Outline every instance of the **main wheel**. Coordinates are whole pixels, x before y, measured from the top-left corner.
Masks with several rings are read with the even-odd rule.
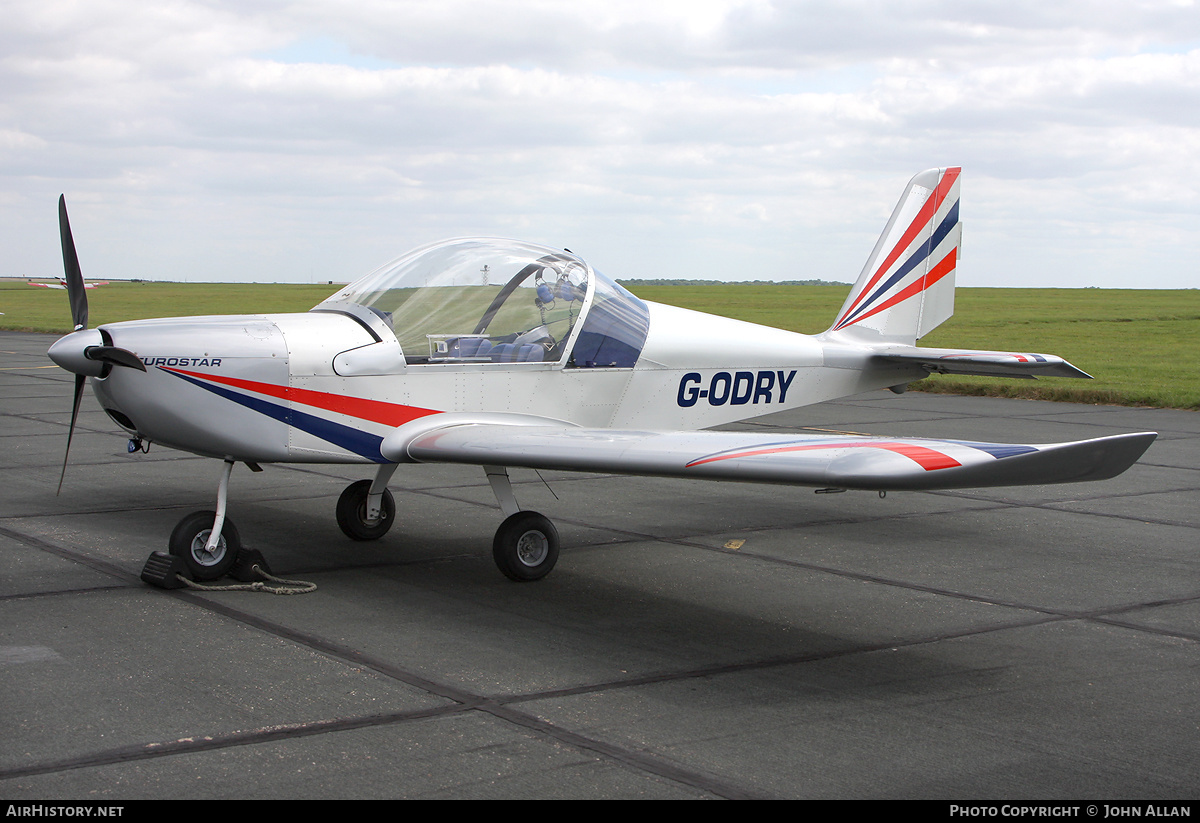
[[[336,509],[337,522],[343,533],[354,540],[365,541],[379,539],[390,530],[395,517],[395,504],[393,495],[386,488],[383,494],[379,519],[374,521],[367,521],[367,500],[372,482],[371,480],[362,480],[351,484],[343,492],[339,498]]]
[[[198,581],[216,580],[232,570],[241,547],[238,531],[230,519],[224,520],[219,541],[214,549],[209,552],[207,545],[216,516],[214,511],[197,511],[183,518],[173,530],[169,543],[169,550],[171,554],[182,559],[193,580]]]
[[[553,569],[559,554],[559,536],[552,522],[536,512],[522,511],[508,517],[496,532],[493,545],[493,553],[496,564],[503,574],[514,581],[523,582],[541,579]]]

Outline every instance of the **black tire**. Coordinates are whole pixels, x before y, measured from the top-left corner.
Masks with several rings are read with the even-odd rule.
[[[343,533],[352,539],[362,541],[379,539],[389,531],[394,521],[396,509],[393,494],[385,489],[381,502],[380,519],[373,523],[366,521],[366,512],[367,500],[372,482],[371,480],[362,480],[351,484],[343,492],[339,498],[336,509],[337,522]]]
[[[215,580],[227,574],[233,567],[241,549],[240,536],[232,521],[226,517],[222,526],[220,542],[213,552],[207,552],[206,547],[215,519],[215,511],[199,511],[188,515],[177,524],[170,537],[169,550],[172,555],[182,559],[192,580],[197,581]]]
[[[552,522],[536,512],[522,511],[507,518],[496,532],[493,545],[494,560],[502,573],[513,581],[524,582],[538,580],[546,576],[553,568],[557,561],[559,553],[559,536]]]

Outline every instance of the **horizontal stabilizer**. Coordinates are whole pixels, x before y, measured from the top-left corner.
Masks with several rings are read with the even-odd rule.
[[[766,436],[760,433],[726,432],[646,432],[551,426],[455,425],[396,440],[391,450],[385,440],[384,455],[390,460],[503,466],[877,490],[919,490],[1058,483],[1108,479],[1125,471],[1142,455],[1156,437],[1155,433],[1128,434],[1077,442],[1043,445],[998,444],[967,441],[799,434]]]
[[[873,349],[870,359],[880,362],[919,366],[931,373],[1024,378],[1047,377],[1063,377],[1092,379],[1090,375],[1057,356],[1043,354],[926,348],[911,346],[881,346]]]

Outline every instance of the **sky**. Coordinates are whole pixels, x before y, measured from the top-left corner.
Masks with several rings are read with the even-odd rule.
[[[959,286],[1195,288],[1200,284],[1200,10],[1193,0],[912,0],[573,0],[411,1],[232,0],[0,0],[0,276],[53,277],[62,273],[55,201],[65,192],[85,278],[325,283],[350,281],[414,247],[451,236],[505,236],[573,250],[612,278],[854,281],[908,179],[927,167],[962,166],[963,242]]]

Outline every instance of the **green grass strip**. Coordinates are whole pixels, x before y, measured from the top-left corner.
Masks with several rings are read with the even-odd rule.
[[[1200,290],[1014,289],[958,288],[955,316],[921,341],[926,346],[1058,354],[1093,376],[1094,381],[1048,378],[1033,381],[935,375],[911,385],[914,390],[947,393],[1200,410]],[[91,326],[123,320],[186,315],[305,312],[338,288],[330,285],[116,282],[89,291]],[[748,284],[638,286],[635,293],[646,299],[809,334],[827,329],[849,290],[848,286]],[[21,281],[0,281],[0,329],[64,334],[70,326],[67,298],[64,291],[32,287]]]

